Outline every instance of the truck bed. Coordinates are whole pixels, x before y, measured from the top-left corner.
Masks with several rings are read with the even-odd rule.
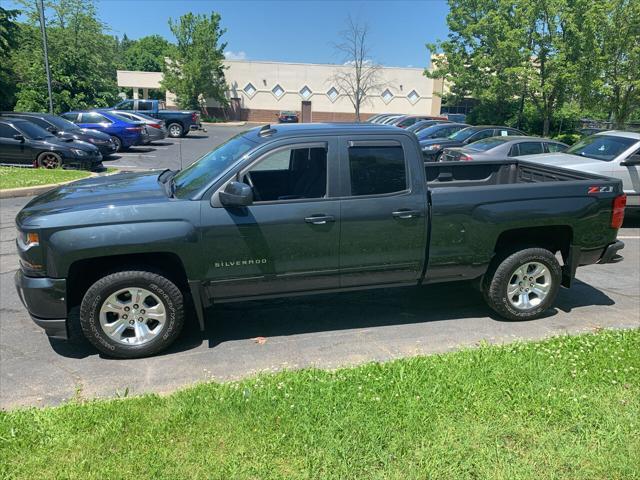
[[[602,246],[616,241],[616,230],[609,227],[613,199],[622,193],[621,181],[588,173],[573,171],[516,160],[507,161],[453,162],[432,163],[425,165],[426,178],[431,202],[431,221],[428,265],[425,282],[434,282],[476,278],[484,272],[493,257],[496,245],[508,248],[510,244],[529,240],[533,244],[538,240],[530,226],[534,224],[547,231],[551,228],[559,243],[571,244],[571,251],[562,251],[565,263],[572,254],[577,264],[595,263],[602,253]]]

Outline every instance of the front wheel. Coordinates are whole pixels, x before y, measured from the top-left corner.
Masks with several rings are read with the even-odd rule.
[[[180,123],[172,123],[168,125],[167,129],[170,137],[174,138],[178,138],[182,136],[183,136],[184,130],[184,129]]]
[[[167,348],[178,337],[184,322],[184,302],[182,292],[171,280],[159,274],[137,270],[135,271],[121,271],[105,276],[93,284],[86,293],[82,301],[80,311],[80,324],[84,335],[99,351],[113,357],[122,358],[136,358],[155,354]]]
[[[62,164],[62,159],[60,155],[54,152],[44,152],[39,155],[37,159],[37,163],[38,167],[47,169],[51,169],[60,168]]]
[[[501,316],[510,320],[528,320],[537,318],[554,303],[561,283],[562,273],[560,265],[553,253],[548,250],[540,248],[527,248],[514,253],[503,259],[494,269],[490,269],[484,283],[483,294],[488,305]]]

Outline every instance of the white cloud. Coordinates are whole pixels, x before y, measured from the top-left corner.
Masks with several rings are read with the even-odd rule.
[[[236,52],[230,51],[225,51],[224,54],[225,58],[229,60],[245,60],[247,59],[247,55],[245,51],[240,51]]]

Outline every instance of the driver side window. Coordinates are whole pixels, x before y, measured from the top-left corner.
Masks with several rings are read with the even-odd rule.
[[[323,147],[305,147],[303,148],[290,148],[276,151],[264,157],[245,174],[241,180],[252,187],[255,201],[258,202],[324,198],[327,193],[327,150]]]

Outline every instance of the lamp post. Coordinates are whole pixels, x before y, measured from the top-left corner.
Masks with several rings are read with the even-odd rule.
[[[53,114],[53,104],[52,93],[51,76],[49,64],[48,53],[47,37],[46,35],[45,18],[43,0],[36,0],[36,4],[39,11],[42,41],[43,41],[44,60],[47,79],[49,110],[50,113]]]

